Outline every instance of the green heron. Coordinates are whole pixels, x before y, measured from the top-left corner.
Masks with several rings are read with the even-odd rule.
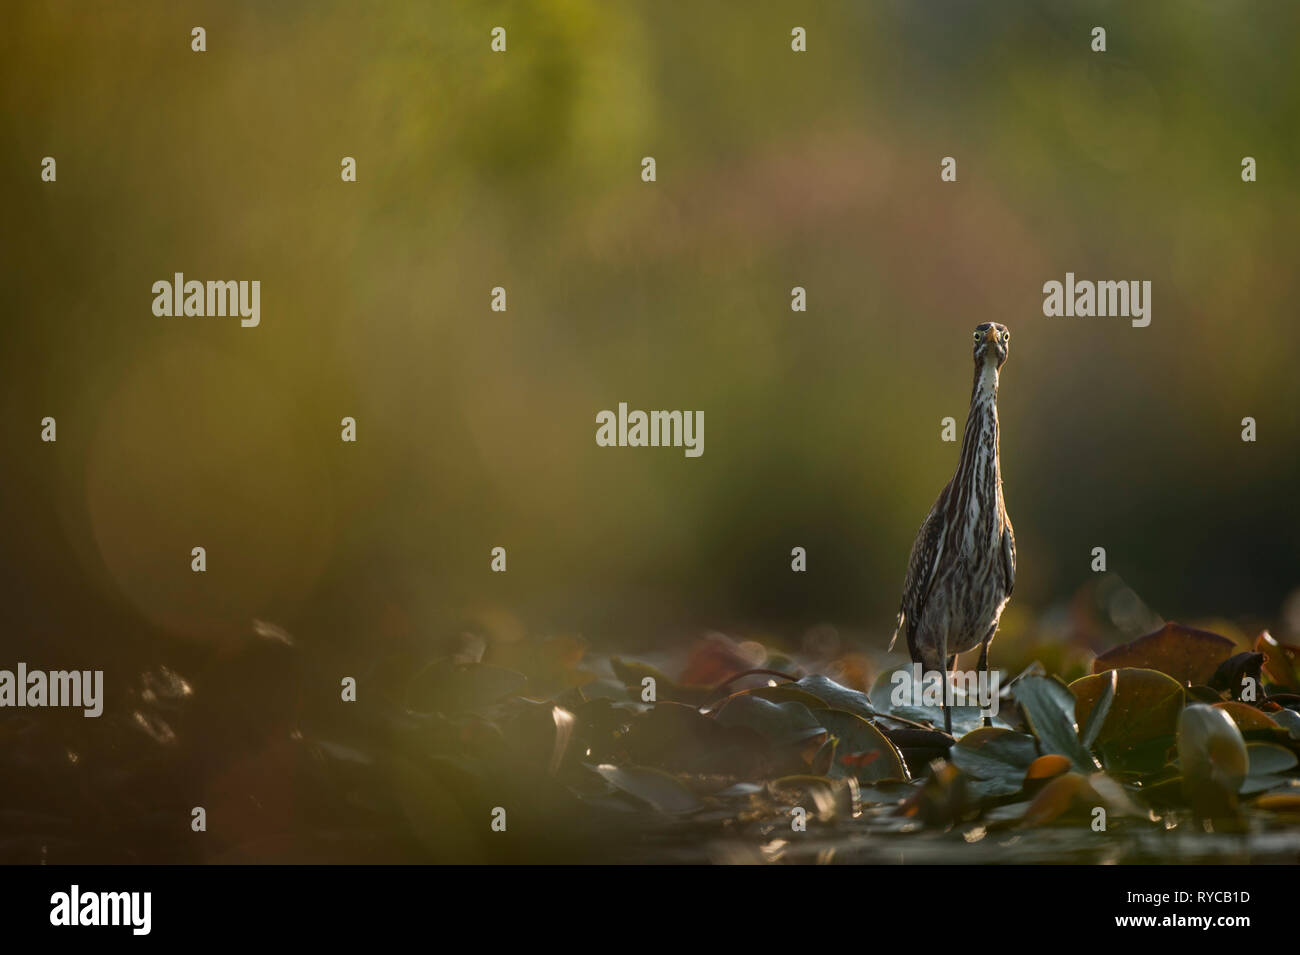
[[[1013,531],[1004,504],[1000,468],[998,417],[996,403],[1000,371],[1009,353],[1009,331],[999,323],[982,323],[974,331],[974,384],[956,472],[929,512],[913,543],[891,650],[900,632],[905,632],[911,659],[928,672],[943,671],[945,730],[951,735],[951,713],[947,705],[949,678],[957,654],[980,646],[979,670],[987,675],[988,648],[1015,583],[1016,554]]]

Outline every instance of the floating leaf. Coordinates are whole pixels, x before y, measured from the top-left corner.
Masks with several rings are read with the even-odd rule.
[[[1185,794],[1199,815],[1213,817],[1235,812],[1237,791],[1247,776],[1250,762],[1245,743],[1237,726],[1226,712],[1216,707],[1203,704],[1191,704],[1184,709],[1179,719],[1177,744]]]
[[[1097,808],[1103,808],[1111,815],[1141,817],[1146,815],[1131,799],[1124,787],[1104,773],[1093,773],[1087,776],[1074,772],[1068,772],[1049,780],[1032,800],[1023,817],[1023,824],[1031,826],[1043,825],[1065,817],[1091,817]]]
[[[1300,794],[1294,793],[1281,793],[1262,796],[1253,803],[1258,808],[1271,812],[1291,814],[1300,814]]]
[[[1078,808],[1077,804],[1088,800],[1088,795],[1095,795],[1091,789],[1085,776],[1075,772],[1070,772],[1050,780],[1029,804],[1022,818],[1023,824],[1030,826],[1043,825],[1052,822]]]
[[[829,775],[836,778],[850,776],[867,783],[889,779],[906,780],[910,778],[900,754],[890,741],[871,723],[854,714],[830,709],[821,709],[813,713],[814,718],[839,740]]]
[[[969,795],[978,800],[993,800],[1020,793],[1023,788],[1023,782],[1006,776],[987,779],[968,779],[967,784],[967,791]]]
[[[1176,757],[1176,731],[1129,746],[1121,742],[1104,744],[1097,747],[1104,766],[1108,772],[1134,776],[1146,776],[1156,774],[1171,766]]]
[[[1184,704],[1185,695],[1182,686],[1165,674],[1154,670],[1124,668],[1114,677],[1104,673],[1077,679],[1070,687],[1078,701],[1078,715],[1086,722],[1111,681],[1115,680],[1114,699],[1100,728],[1095,735],[1096,744],[1107,744],[1112,751],[1132,748],[1143,742],[1174,733]]]
[[[1209,686],[1214,690],[1230,692],[1234,699],[1239,699],[1247,686],[1260,687],[1262,680],[1262,666],[1266,656],[1259,652],[1244,652],[1233,655],[1219,666],[1209,681]]]
[[[799,688],[795,683],[787,682],[776,686],[764,686],[742,691],[746,694],[773,702],[798,702],[806,706],[810,709],[823,708],[827,705],[825,701]]]
[[[1300,647],[1283,644],[1271,635],[1268,630],[1264,630],[1259,634],[1253,650],[1264,654],[1266,658],[1263,669],[1272,683],[1288,688],[1300,689]]]
[[[1169,622],[1161,629],[1103,653],[1094,660],[1093,673],[1098,674],[1111,669],[1148,669],[1162,672],[1182,684],[1208,684],[1218,667],[1231,656],[1235,646],[1234,641],[1220,635]]]
[[[1058,776],[1070,770],[1071,764],[1067,758],[1059,754],[1047,754],[1034,760],[1027,769],[1024,776],[1025,781],[1047,779]]]
[[[876,704],[881,713],[887,713],[915,722],[926,722],[941,729],[944,725],[944,710],[938,704],[925,704],[923,694],[924,686],[913,681],[913,671],[909,668],[902,668],[889,673],[882,674],[873,685],[871,698]],[[978,706],[957,705],[949,708],[953,737],[957,738],[983,727],[983,713]],[[894,695],[901,682],[909,688],[911,703],[894,703]],[[1004,719],[994,714],[992,721],[995,727],[1010,728]]]
[[[1293,710],[1283,708],[1269,714],[1270,718],[1281,727],[1287,731],[1291,739],[1300,739],[1300,714]]]
[[[1038,754],[1034,737],[1007,729],[982,727],[965,735],[951,747],[950,756],[952,763],[969,776],[985,780],[1005,778],[1014,780],[1018,789],[1026,771]]]
[[[1212,705],[1228,714],[1243,733],[1254,731],[1271,731],[1276,732],[1282,729],[1276,721],[1267,714],[1249,704],[1238,702],[1220,702]]]
[[[1076,700],[1070,689],[1058,680],[1049,677],[1029,676],[1015,682],[1012,691],[1035,735],[1046,752],[1058,753],[1069,758],[1076,768],[1090,773],[1098,768],[1090,753],[1080,744],[1075,723]]]
[[[826,731],[807,707],[798,702],[776,703],[741,692],[729,697],[713,719],[721,726],[745,728],[753,731],[773,742],[782,745],[793,745],[823,736]]]
[[[811,674],[801,678],[796,682],[783,684],[775,689],[795,690],[820,700],[826,707],[856,715],[865,718],[870,718],[876,715],[876,711],[868,694],[842,685],[821,674]]]
[[[664,813],[675,814],[687,813],[700,808],[701,804],[694,794],[672,775],[650,767],[631,765],[621,767],[602,763],[592,769],[621,792],[630,795]]]
[[[959,821],[969,812],[979,807],[973,802],[968,788],[972,781],[949,762],[937,760],[930,766],[930,772],[921,785],[902,805],[899,810],[900,815],[919,819],[928,825],[941,827],[951,825]]]
[[[745,777],[755,776],[779,762],[768,756],[769,748],[762,737],[751,731],[726,727],[703,715],[693,706],[677,703],[659,703],[633,722],[620,740],[628,755],[637,763],[695,773],[727,773]]]
[[[1285,772],[1296,766],[1298,761],[1296,755],[1290,750],[1282,746],[1266,742],[1253,742],[1246,744],[1248,756],[1248,775],[1255,776]]]
[[[1100,695],[1087,713],[1080,739],[1084,748],[1091,749],[1096,742],[1114,699],[1118,682],[1118,670],[1111,670],[1102,687]],[[1076,716],[1080,708],[1076,702]],[[1075,691],[1076,701],[1079,694]]]

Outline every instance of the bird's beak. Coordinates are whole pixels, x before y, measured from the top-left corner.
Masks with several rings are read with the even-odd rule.
[[[996,328],[991,327],[985,331],[984,342],[996,342],[998,339],[998,333]]]

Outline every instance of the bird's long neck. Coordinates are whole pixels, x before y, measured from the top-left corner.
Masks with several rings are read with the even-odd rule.
[[[972,513],[981,512],[987,515],[992,513],[996,502],[983,500],[980,488],[1000,488],[999,424],[996,405],[999,377],[996,363],[992,360],[981,363],[976,369],[969,412],[963,436],[960,460],[955,480],[957,493],[962,505]]]

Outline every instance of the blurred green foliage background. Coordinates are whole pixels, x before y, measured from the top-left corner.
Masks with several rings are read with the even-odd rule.
[[[1156,613],[1175,619],[1218,617],[1288,631],[1284,600],[1300,581],[1300,396],[1295,227],[1300,217],[1300,6],[1290,2],[657,4],[647,2],[313,3],[13,3],[0,39],[4,208],[3,513],[8,638],[26,647],[117,653],[128,639],[221,642],[259,618],[362,655],[375,640],[447,633],[485,615],[507,613],[539,632],[575,632],[596,643],[655,642],[708,628],[791,635],[825,622],[883,645],[893,621],[912,536],[955,465],[957,448],[938,439],[944,415],[963,421],[970,390],[970,329],[996,319],[1015,333],[1002,387],[1003,469],[1021,563],[1009,627],[1053,618],[1089,580],[1093,546]],[[1070,271],[1080,278],[1152,280],[1153,323],[1042,317],[1042,284]],[[705,453],[596,447],[595,414],[623,400],[632,408],[704,410]],[[178,270],[189,278],[261,280],[262,323],[153,316],[151,285]],[[489,573],[489,549],[508,547],[509,572]],[[58,444],[39,443],[42,416],[58,418]],[[339,442],[342,416],[358,418],[358,444]],[[207,547],[208,574],[190,573],[190,548]],[[958,183],[940,183],[940,158],[958,158]],[[490,53],[489,30],[507,27],[508,53]],[[357,157],[359,182],[340,182],[341,157]],[[792,286],[808,288],[808,313],[790,312]],[[808,29],[808,53],[790,52],[791,27]],[[809,549],[808,573],[789,570],[794,545]],[[1089,51],[1092,26],[1107,27],[1107,53]],[[488,309],[495,285],[508,288],[508,313]],[[1240,441],[1242,417],[1258,419],[1258,443]],[[39,181],[45,155],[58,159],[58,182]],[[1259,182],[1240,181],[1245,155],[1258,159]],[[193,26],[206,27],[208,52],[190,52]],[[658,160],[658,182],[639,179],[645,155]]]

